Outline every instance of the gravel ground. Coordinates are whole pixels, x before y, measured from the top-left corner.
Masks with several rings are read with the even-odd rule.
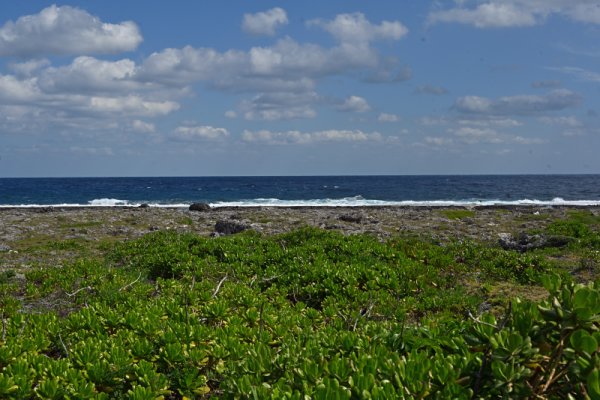
[[[126,239],[135,238],[152,231],[170,229],[196,233],[202,235],[214,235],[217,222],[237,225],[265,234],[281,233],[303,226],[311,226],[342,231],[348,234],[369,233],[383,238],[400,234],[424,235],[442,241],[457,239],[474,239],[484,241],[497,241],[499,233],[513,233],[541,229],[556,219],[564,218],[573,207],[553,207],[513,206],[509,207],[475,207],[471,208],[449,207],[307,207],[288,208],[268,207],[236,208],[215,208],[203,212],[169,208],[94,208],[90,207],[72,208],[10,208],[0,209],[0,251],[6,251],[37,237],[53,240],[61,240],[82,238],[92,241],[107,238]],[[590,212],[600,216],[600,207],[586,207]]]

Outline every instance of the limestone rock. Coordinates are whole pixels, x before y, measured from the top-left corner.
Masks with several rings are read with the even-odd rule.
[[[219,234],[226,235],[235,234],[243,231],[249,229],[248,225],[237,221],[227,220],[221,220],[216,222],[215,227],[215,232]]]
[[[210,211],[211,209],[210,205],[206,203],[194,203],[189,206],[189,210],[192,211],[199,211],[203,212]]]

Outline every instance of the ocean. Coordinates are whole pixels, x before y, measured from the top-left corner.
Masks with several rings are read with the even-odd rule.
[[[411,206],[512,205],[600,205],[600,175],[466,175],[454,176],[444,175],[440,176],[336,176],[220,177],[51,178],[0,178],[0,207],[75,206],[138,206],[145,203],[155,207],[186,207],[195,202],[204,202],[214,207],[235,206],[382,206],[390,205]]]

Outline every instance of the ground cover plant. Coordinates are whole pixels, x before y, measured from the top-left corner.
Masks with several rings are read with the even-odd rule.
[[[86,242],[53,241],[41,247],[50,251],[77,251],[86,256],[62,266],[39,265],[19,274],[6,270],[0,278],[1,331],[0,336],[0,398],[89,399],[268,398],[364,399],[373,398],[600,398],[600,358],[598,352],[600,317],[600,283],[576,283],[569,273],[550,260],[546,249],[527,252],[504,250],[494,244],[465,241],[439,243],[423,238],[393,238],[384,241],[369,235],[349,235],[313,228],[303,228],[283,235],[263,236],[253,232],[215,238],[171,231],[157,231],[135,240],[113,243],[87,252]],[[547,232],[573,237],[568,252],[598,251],[596,220],[577,214],[548,225]],[[546,293],[541,301],[493,296],[495,286],[501,285]]]

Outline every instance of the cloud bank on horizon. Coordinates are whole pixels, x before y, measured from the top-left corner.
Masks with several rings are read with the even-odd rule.
[[[600,3],[590,0],[465,0],[411,4],[370,4],[334,1],[326,9],[292,4],[261,9],[242,1],[226,6],[194,4],[185,9],[160,4],[143,10],[141,3],[130,2],[118,13],[112,1],[89,5],[47,3],[11,4],[5,21],[0,20],[0,176],[372,174],[467,173],[600,173],[600,162],[594,151],[600,144],[598,42],[600,35]],[[161,19],[178,22],[157,27]],[[217,14],[229,18],[218,22]]]

